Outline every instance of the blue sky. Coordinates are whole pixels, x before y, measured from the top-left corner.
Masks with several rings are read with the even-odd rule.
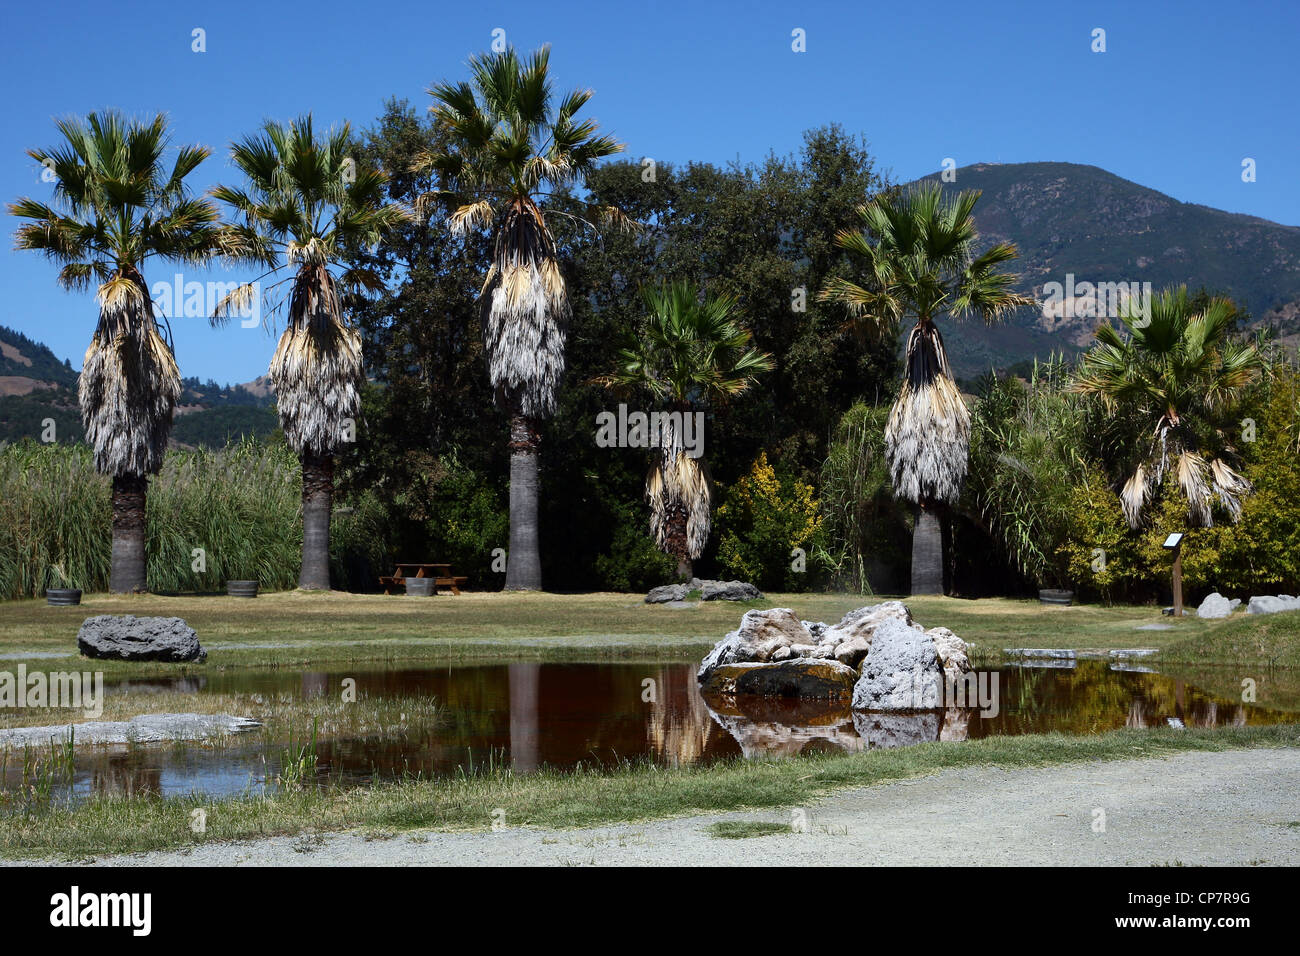
[[[945,2],[546,4],[320,0],[311,4],[208,2],[7,4],[0,33],[5,120],[0,126],[0,197],[50,195],[26,149],[55,144],[52,117],[114,106],[135,114],[169,113],[177,142],[208,144],[215,154],[191,179],[200,189],[233,178],[223,147],[267,118],[286,119],[309,110],[321,121],[369,125],[390,95],[424,106],[432,81],[463,76],[466,56],[489,48],[495,27],[520,49],[550,43],[557,87],[590,86],[597,92],[587,111],[628,144],[628,155],[667,161],[748,161],[797,149],[803,130],[833,121],[865,136],[880,165],[902,182],[936,170],[947,156],[958,163],[1054,160],[1094,164],[1183,200],[1300,225],[1300,146],[1294,52],[1300,33],[1300,5],[1282,2],[1058,3]],[[93,296],[58,290],[52,265],[5,242],[0,253],[0,281],[8,308],[1,319],[79,366],[97,315]],[[224,382],[247,381],[265,372],[275,342],[265,332],[232,326],[216,331],[192,317],[173,322],[181,373]],[[1257,160],[1257,182],[1241,182],[1242,158]],[[1106,30],[1106,53],[1091,52],[1092,30]],[[791,51],[793,29],[806,30],[806,53]],[[191,51],[193,29],[206,31],[206,53]],[[147,277],[151,283],[170,278],[158,265]],[[6,215],[3,229],[10,238],[17,221]]]

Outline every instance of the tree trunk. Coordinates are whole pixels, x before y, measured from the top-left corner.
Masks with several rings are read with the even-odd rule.
[[[693,563],[690,557],[687,539],[687,512],[685,507],[679,504],[671,507],[667,520],[667,538],[665,544],[666,553],[677,561],[676,573],[680,581],[689,581],[693,576]]]
[[[114,476],[112,483],[112,540],[110,590],[116,594],[147,591],[146,526],[147,476],[143,475]]]
[[[302,459],[303,488],[302,493],[303,525],[302,563],[298,585],[302,590],[330,590],[330,526],[332,507],[334,463],[333,456],[304,453]]]
[[[538,526],[538,496],[539,492],[538,461],[540,439],[535,420],[516,414],[510,418],[510,450],[511,454],[509,494],[510,534],[505,590],[542,590]]]
[[[943,594],[943,551],[942,526],[936,503],[927,501],[919,503],[916,512],[913,536],[911,591],[912,595]]]

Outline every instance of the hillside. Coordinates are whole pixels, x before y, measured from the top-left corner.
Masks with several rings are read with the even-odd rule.
[[[12,329],[0,325],[0,441],[15,441],[25,437],[40,439],[48,432],[46,420],[54,420],[54,438],[61,442],[78,442],[84,438],[76,394],[78,373],[67,361],[60,361],[47,347]],[[264,377],[247,384],[221,386],[212,381],[201,382],[196,378],[182,379],[182,395],[177,408],[171,444],[182,447],[218,447],[241,436],[266,436],[278,426],[268,383]]]
[[[1021,259],[1013,265],[1022,276],[1017,288],[1042,297],[1044,282],[1066,283],[1067,272],[1078,282],[1150,282],[1153,289],[1184,283],[1230,295],[1252,315],[1253,325],[1276,327],[1284,337],[1300,334],[1300,228],[1176,200],[1093,166],[1056,162],[1007,164],[977,164],[957,169],[955,182],[943,184],[945,190],[979,189],[984,192],[974,212],[983,243],[1008,240],[1020,247]],[[968,324],[946,335],[957,375],[969,376],[1055,350],[1075,352],[1089,343],[1096,320],[1086,316],[1045,318],[1041,311],[1025,309],[1000,329]],[[940,181],[938,173],[919,181]]]

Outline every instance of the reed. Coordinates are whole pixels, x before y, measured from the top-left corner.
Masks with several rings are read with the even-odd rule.
[[[154,592],[198,592],[222,590],[229,579],[257,579],[265,591],[295,587],[301,558],[301,468],[296,456],[286,446],[245,440],[221,450],[168,451],[161,473],[150,481],[147,518],[148,586]],[[48,445],[28,441],[0,448],[0,598],[39,597],[47,587],[74,586],[88,592],[106,590],[110,571],[111,511],[108,479],[95,471],[91,449],[83,446]],[[382,511],[373,501],[354,502],[332,531],[331,551],[339,586],[363,585],[358,566],[382,565],[387,559]]]

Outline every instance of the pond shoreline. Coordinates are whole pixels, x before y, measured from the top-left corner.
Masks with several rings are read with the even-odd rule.
[[[389,828],[326,833],[311,827],[291,835],[239,841],[208,840],[169,850],[81,859],[76,862],[103,866],[552,865],[1067,865],[1300,865],[1300,747],[1261,747],[1013,768],[985,765],[940,769],[928,775],[882,781],[875,786],[842,788],[801,802],[773,801],[769,810],[685,815],[654,821],[565,827],[528,825],[503,808],[499,830],[486,823],[474,832]],[[719,839],[718,823],[729,825],[727,832],[751,839]],[[1190,815],[1199,820],[1196,827],[1185,826]]]

